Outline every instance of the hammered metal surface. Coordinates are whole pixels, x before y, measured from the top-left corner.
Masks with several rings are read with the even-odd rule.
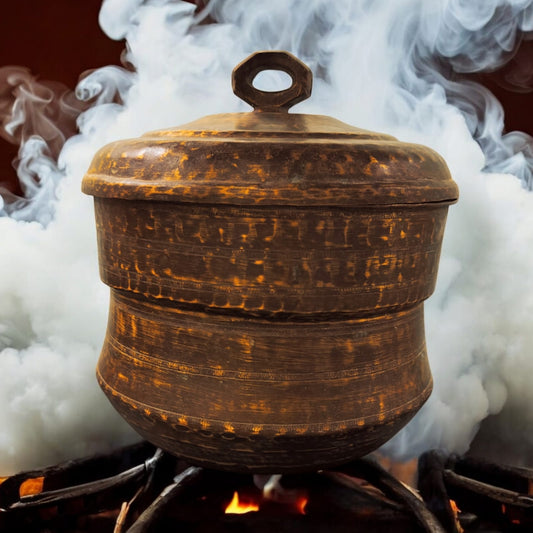
[[[363,209],[246,208],[237,206],[177,205],[165,202],[127,201],[116,199],[97,199],[95,204],[102,278],[108,285],[150,298],[164,299],[211,308],[272,315],[287,314],[323,316],[327,314],[375,314],[381,309],[406,307],[422,301],[433,292],[447,211],[445,206],[436,205]]]
[[[244,318],[207,312],[194,312],[160,302],[143,301],[113,289],[110,312],[111,320],[98,368],[98,380],[115,406],[146,439],[197,464],[224,469],[255,472],[301,471],[339,464],[371,451],[386,441],[412,417],[429,396],[432,383],[425,347],[422,303],[404,311],[367,318],[313,322],[297,322]]]
[[[83,191],[94,196],[101,278],[112,288],[108,328],[97,370],[98,381],[114,406],[141,435],[159,446],[196,464],[237,471],[272,473],[313,470],[346,462],[372,451],[391,437],[413,416],[430,394],[432,383],[424,340],[423,303],[434,290],[448,206],[457,200],[457,189],[441,157],[426,147],[401,143],[391,137],[354,128],[329,117],[292,114],[285,112],[302,94],[295,82],[289,93],[258,103],[254,112],[206,117],[175,130],[152,132],[138,139],[113,143],[99,150],[83,182]],[[249,80],[262,64],[244,64],[241,80]]]

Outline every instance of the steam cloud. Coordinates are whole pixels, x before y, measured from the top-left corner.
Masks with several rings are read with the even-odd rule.
[[[56,161],[44,136],[31,135],[23,150],[33,150],[34,185],[53,184],[46,195],[36,192],[24,217],[5,210],[0,222],[0,475],[117,445],[135,437],[97,389],[93,371],[103,338],[107,311],[107,289],[98,278],[92,200],[80,193],[80,181],[97,148],[115,139],[135,137],[149,130],[175,126],[210,113],[240,111],[248,108],[232,94],[229,81],[232,68],[250,53],[259,49],[289,49],[315,71],[314,95],[294,112],[329,114],[360,127],[393,134],[403,141],[426,143],[444,156],[461,190],[461,202],[450,210],[436,293],[426,304],[426,326],[429,356],[435,381],[434,395],[409,426],[384,447],[386,452],[401,457],[413,456],[433,446],[459,452],[467,451],[482,421],[490,417],[489,428],[503,440],[512,459],[532,462],[525,452],[533,448],[533,389],[529,384],[533,369],[532,345],[533,278],[530,274],[533,235],[532,138],[518,132],[502,136],[503,116],[501,106],[488,91],[456,74],[497,68],[511,57],[520,41],[533,33],[532,0],[405,0],[397,3],[384,0],[269,0],[213,0],[202,16],[194,15],[193,5],[169,0],[105,0],[99,22],[110,37],[128,39],[126,58],[136,71],[107,66],[83,79],[76,90],[78,97],[93,103],[78,119],[79,134],[67,141]],[[200,24],[208,15],[218,24]],[[276,83],[274,75],[266,83]]]

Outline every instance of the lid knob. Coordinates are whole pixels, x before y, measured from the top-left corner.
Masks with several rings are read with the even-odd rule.
[[[311,95],[312,85],[312,73],[308,66],[287,51],[260,51],[251,55],[235,67],[232,74],[232,86],[235,94],[253,107],[255,111],[266,112],[287,112],[290,107],[306,99]],[[292,79],[292,84],[288,89],[273,92],[260,90],[253,86],[253,81],[257,74],[265,70],[276,70],[286,72]]]

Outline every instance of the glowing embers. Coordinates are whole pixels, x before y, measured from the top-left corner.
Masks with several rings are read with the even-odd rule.
[[[38,477],[30,478],[21,483],[19,490],[19,494],[21,498],[27,496],[31,496],[39,494],[43,491],[44,476],[40,476]]]
[[[533,469],[497,464],[476,457],[447,455],[439,451],[433,450],[423,454],[419,459],[418,488],[427,505],[448,532],[459,533],[466,531],[533,531],[533,497],[531,488],[533,483]]]

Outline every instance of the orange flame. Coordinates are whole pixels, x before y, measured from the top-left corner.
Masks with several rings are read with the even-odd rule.
[[[227,514],[242,514],[259,510],[259,504],[251,501],[247,502],[241,502],[237,491],[235,491],[232,499],[228,506],[226,507],[225,512]]]
[[[459,517],[458,516],[461,511],[454,500],[450,499],[449,502],[452,512],[453,512],[456,529],[461,533],[465,532],[464,531],[459,521]]]
[[[456,515],[460,512],[461,512],[456,503],[454,500],[450,499],[449,501],[451,508],[455,515]]]
[[[308,498],[304,497],[302,497],[297,500],[295,505],[296,509],[300,514],[305,515],[306,513],[306,507],[308,502]]]
[[[265,502],[262,498],[254,499],[253,496],[239,496],[239,492],[235,491],[232,499],[225,510],[225,514],[241,514],[258,511],[261,506],[261,502],[265,503]],[[304,515],[306,514],[306,507],[309,499],[305,496],[301,496],[289,503],[287,502],[276,504],[284,506],[287,511],[294,512]],[[266,502],[271,504],[272,502]]]

